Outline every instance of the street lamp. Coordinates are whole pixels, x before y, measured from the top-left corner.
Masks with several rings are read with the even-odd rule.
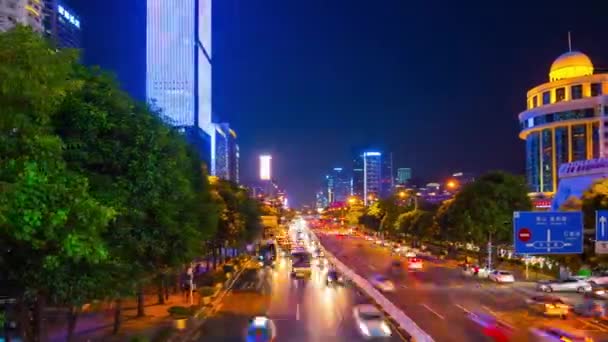
[[[404,198],[405,198],[407,194],[406,193],[405,191],[400,191],[399,193],[399,197]]]
[[[446,185],[447,185],[447,188],[452,189],[453,189],[457,188],[458,184],[455,180],[449,180]]]

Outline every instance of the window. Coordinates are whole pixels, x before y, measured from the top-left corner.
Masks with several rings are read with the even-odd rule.
[[[539,140],[540,136],[539,132],[534,132],[527,136],[526,143],[526,171],[528,183],[529,187],[532,192],[540,192],[540,177],[539,152],[540,142]]]
[[[600,83],[592,83],[591,86],[591,96],[593,97],[597,96],[602,95],[602,84]]]
[[[581,99],[583,96],[582,85],[575,85],[571,87],[571,98],[574,99]]]
[[[561,87],[563,88],[558,88],[554,91],[556,91],[556,102],[564,101],[565,99],[565,88]]]
[[[571,139],[572,153],[572,161],[586,160],[586,125],[576,125],[572,127]]]
[[[551,129],[547,129],[542,131],[541,137],[542,141],[542,173],[543,185],[542,192],[553,192],[553,162],[552,158],[553,154],[552,133]]]
[[[534,97],[533,95],[532,102],[532,108],[536,108],[538,105],[538,97],[536,94]]]
[[[556,146],[555,144],[556,154],[556,163],[557,167],[563,164],[568,162],[569,158],[568,153],[569,153],[568,146],[568,127],[556,127],[555,130],[555,140]]]
[[[543,99],[543,105],[550,104],[551,98],[550,91],[546,91],[545,93],[544,91],[542,95]]]

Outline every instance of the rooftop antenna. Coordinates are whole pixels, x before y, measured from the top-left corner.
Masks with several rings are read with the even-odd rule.
[[[568,31],[568,40],[569,52],[572,52],[572,48],[571,33],[572,32]]]

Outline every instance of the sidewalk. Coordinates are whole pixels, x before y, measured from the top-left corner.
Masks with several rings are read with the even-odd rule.
[[[189,301],[180,293],[171,295],[164,305],[158,304],[157,294],[147,293],[144,299],[146,317],[137,318],[137,304],[134,298],[123,301],[122,320],[121,329],[117,335],[112,335],[114,319],[114,311],[109,305],[102,311],[81,314],[77,322],[75,333],[76,341],[127,341],[131,338],[141,336],[151,340],[164,331],[171,329],[173,320],[169,317],[168,309],[173,306],[189,306]],[[60,314],[54,318],[58,320],[49,326],[48,334],[50,342],[60,342],[66,340],[67,332],[67,320]],[[198,304],[198,297],[195,293],[194,304]]]

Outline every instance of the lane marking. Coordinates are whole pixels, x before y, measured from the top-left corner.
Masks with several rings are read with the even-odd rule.
[[[582,322],[582,323],[595,328],[603,332],[604,332],[608,331],[607,329],[595,323],[584,320],[580,318],[575,318],[579,321]]]
[[[427,305],[425,304],[419,304],[422,306],[432,313],[436,315],[438,317],[443,320],[445,320],[444,316],[443,316],[435,311]]]
[[[495,311],[492,310],[488,307],[484,305],[481,305],[481,307],[490,313],[495,316],[499,316],[498,315]]]
[[[378,269],[374,266],[370,264],[369,267],[370,269],[375,271],[376,270]]]
[[[301,305],[297,304],[296,309],[296,320],[299,321],[300,319],[300,306]]]
[[[457,304],[453,304],[456,306],[467,313],[472,313],[469,310],[459,304],[455,303]]]
[[[402,284],[401,287],[404,288],[409,288],[404,284]]]

